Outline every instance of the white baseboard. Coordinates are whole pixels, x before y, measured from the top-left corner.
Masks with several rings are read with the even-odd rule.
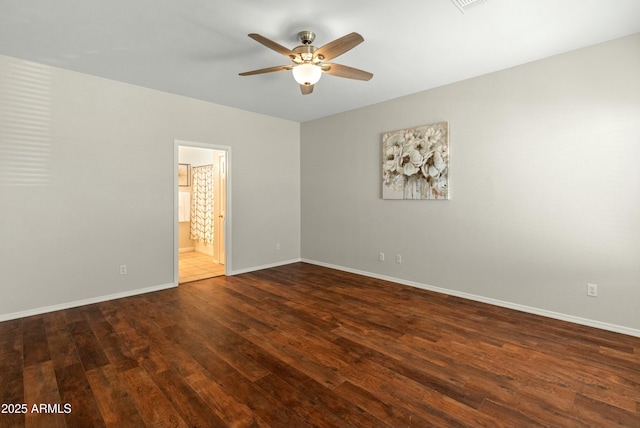
[[[172,283],[161,285],[101,296],[69,302],[17,312],[4,314],[0,314],[0,322],[52,312],[101,302],[111,300],[162,290],[175,287],[179,285]],[[302,261],[298,258],[285,261],[259,266],[232,271],[229,275],[235,275],[294,263]]]
[[[623,334],[631,336],[640,337],[640,330],[618,325],[598,321],[574,316],[519,304],[485,297],[468,293],[428,285],[415,282],[359,270],[317,261],[305,259],[301,259],[301,261],[307,263],[379,279],[436,292],[506,308],[578,324]]]
[[[191,252],[195,251],[195,248],[193,247],[184,247],[179,249],[179,253]]]
[[[256,271],[285,265],[299,262],[303,261],[299,258],[295,259],[284,261],[278,262],[270,264],[258,266],[242,269],[237,270],[233,270],[229,275],[234,275]]]
[[[54,305],[6,314],[0,314],[0,322],[52,312],[91,304],[147,293],[175,287],[178,285],[171,283],[155,286],[102,296]]]
[[[229,275],[236,275],[285,265],[298,262],[303,262],[383,280],[471,300],[506,308],[596,328],[636,337],[640,337],[640,330],[623,326],[598,321],[514,303],[490,298],[454,290],[442,288],[416,282],[327,263],[308,259],[299,258],[232,271]],[[150,287],[70,302],[6,314],[0,314],[0,322],[86,305],[177,287],[177,284],[169,283]]]

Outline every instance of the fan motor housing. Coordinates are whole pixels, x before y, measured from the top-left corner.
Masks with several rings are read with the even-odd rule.
[[[317,49],[315,46],[311,45],[300,45],[293,49],[293,53],[294,52],[298,55],[299,59],[303,61],[304,62],[308,62],[312,61],[313,57],[313,55]]]

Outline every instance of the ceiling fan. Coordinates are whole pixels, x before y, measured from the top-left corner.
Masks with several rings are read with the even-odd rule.
[[[289,58],[293,64],[277,66],[239,73],[240,77],[286,70],[292,70],[294,78],[299,84],[303,95],[310,94],[323,73],[339,77],[367,81],[373,77],[372,73],[343,65],[324,62],[331,60],[353,48],[365,40],[360,34],[353,32],[337,39],[319,48],[312,45],[316,35],[311,31],[301,31],[297,34],[302,44],[291,50],[263,36],[254,33],[247,35],[267,47]]]

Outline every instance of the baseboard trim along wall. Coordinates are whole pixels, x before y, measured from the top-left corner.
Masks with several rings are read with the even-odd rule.
[[[528,306],[438,287],[388,276],[308,259],[298,259],[290,260],[232,271],[229,275],[236,275],[285,265],[293,263],[302,262],[374,278],[462,298],[533,314],[614,332],[636,337],[640,337],[640,330],[622,326],[564,314]],[[6,314],[0,314],[0,322],[86,305],[177,287],[177,284],[169,283],[150,287],[70,302],[18,312]]]
[[[290,264],[300,262],[303,260],[298,258],[274,263],[237,270],[233,270],[229,275],[235,275],[240,274],[247,273],[260,270],[276,267]]]
[[[166,289],[177,287],[179,284],[170,283],[157,286],[148,287],[129,291],[69,302],[17,312],[5,314],[0,314],[0,322],[37,315],[76,307],[86,305],[133,296]],[[232,271],[229,275],[235,275],[294,263],[302,261],[298,258],[285,261]]]
[[[640,330],[618,325],[606,323],[584,318],[578,317],[514,303],[499,300],[429,285],[359,270],[312,260],[304,259],[300,261],[307,263],[352,273],[397,283],[453,296],[480,302],[515,310],[587,326],[623,334],[631,336],[640,337]]]
[[[91,304],[133,296],[175,287],[178,285],[172,283],[149,287],[124,292],[101,296],[64,303],[17,312],[6,314],[0,314],[0,322],[52,312]]]

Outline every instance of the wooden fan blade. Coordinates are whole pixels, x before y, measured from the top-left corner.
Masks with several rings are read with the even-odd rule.
[[[300,88],[303,95],[311,94],[313,92],[314,86],[315,85],[308,85],[300,84]]]
[[[238,74],[241,76],[247,76],[267,73],[286,70],[291,70],[292,66],[288,65],[285,65],[281,66],[277,66],[249,71],[241,73]]]
[[[323,64],[322,69],[324,73],[338,77],[360,80],[366,81],[370,80],[373,76],[373,74],[362,70],[351,67],[338,64]]]
[[[290,58],[295,58],[296,56],[295,52],[261,35],[254,33],[248,34],[248,35],[248,36],[267,47],[281,54]]]
[[[348,51],[364,41],[364,38],[359,34],[354,32],[337,39],[321,47],[315,52],[314,57],[324,61],[328,61]]]

